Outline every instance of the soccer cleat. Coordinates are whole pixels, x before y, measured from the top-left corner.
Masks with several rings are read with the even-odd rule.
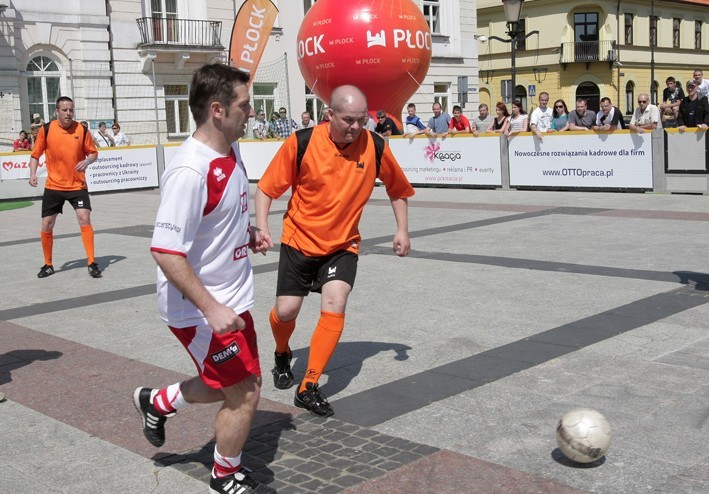
[[[272,370],[274,386],[279,389],[289,389],[294,384],[294,377],[291,371],[290,364],[292,357],[292,353],[288,351],[281,353],[275,352],[275,366]]]
[[[235,473],[222,478],[216,477],[213,470],[210,482],[210,493],[215,494],[275,494],[276,491],[257,481],[248,475],[247,470],[242,467],[239,471]]]
[[[53,266],[45,264],[41,267],[39,272],[37,275],[38,278],[43,278],[47,277],[55,273]]]
[[[326,398],[319,389],[318,383],[306,382],[306,391],[300,392],[296,391],[294,401],[295,406],[308,410],[318,416],[328,417],[334,414],[334,411],[328,402]]]
[[[96,262],[94,262],[88,265],[88,271],[89,275],[93,278],[98,278],[102,277],[102,275],[101,271]]]
[[[174,416],[175,412],[165,415],[159,414],[152,404],[152,395],[154,390],[150,388],[143,388],[139,387],[134,391],[133,400],[135,408],[141,415],[143,423],[143,432],[146,438],[153,446],[158,447],[162,446],[165,441],[165,433],[164,424],[168,417]]]

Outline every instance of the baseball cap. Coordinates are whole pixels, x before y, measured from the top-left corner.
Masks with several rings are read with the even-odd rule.
[[[33,115],[33,119],[37,119],[40,118],[40,114],[38,113],[34,113]]]
[[[693,86],[697,86],[697,82],[693,79],[689,80],[688,80],[686,84],[687,87]]]

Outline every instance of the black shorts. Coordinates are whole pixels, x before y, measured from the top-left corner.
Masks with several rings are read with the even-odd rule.
[[[353,288],[356,275],[358,259],[357,255],[348,251],[338,251],[330,255],[319,257],[307,257],[299,251],[285,244],[281,244],[277,283],[277,296],[306,296],[311,292],[321,292],[322,286],[329,281],[337,280],[346,282]]]
[[[56,214],[63,213],[63,206],[66,200],[73,206],[74,210],[81,209],[86,209],[91,210],[90,198],[88,191],[84,189],[73,191],[60,191],[45,188],[42,203],[42,217],[52,216]]]

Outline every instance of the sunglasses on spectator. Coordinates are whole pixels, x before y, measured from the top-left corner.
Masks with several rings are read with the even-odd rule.
[[[647,100],[638,100],[638,103],[646,103],[649,101]]]
[[[560,104],[559,105],[555,105],[555,108],[564,108],[564,106]]]

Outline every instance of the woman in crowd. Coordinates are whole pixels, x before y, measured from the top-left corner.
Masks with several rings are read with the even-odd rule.
[[[505,130],[505,133],[508,137],[519,132],[526,132],[528,129],[528,116],[526,113],[520,100],[514,100],[511,106],[512,111],[507,123]]]
[[[510,115],[506,106],[503,102],[498,102],[496,105],[496,117],[492,121],[490,125],[487,130],[487,132],[503,132],[506,124]]]
[[[277,133],[276,123],[280,118],[280,114],[276,112],[273,112],[271,118],[268,128],[268,137],[271,138],[278,138],[279,136],[278,131]]]
[[[24,130],[19,131],[19,137],[13,143],[13,151],[29,151],[31,148],[31,144],[28,138],[27,132]]]
[[[568,113],[568,109],[566,104],[563,99],[557,99],[554,103],[552,119],[551,126],[552,131],[565,131],[569,130]]]

